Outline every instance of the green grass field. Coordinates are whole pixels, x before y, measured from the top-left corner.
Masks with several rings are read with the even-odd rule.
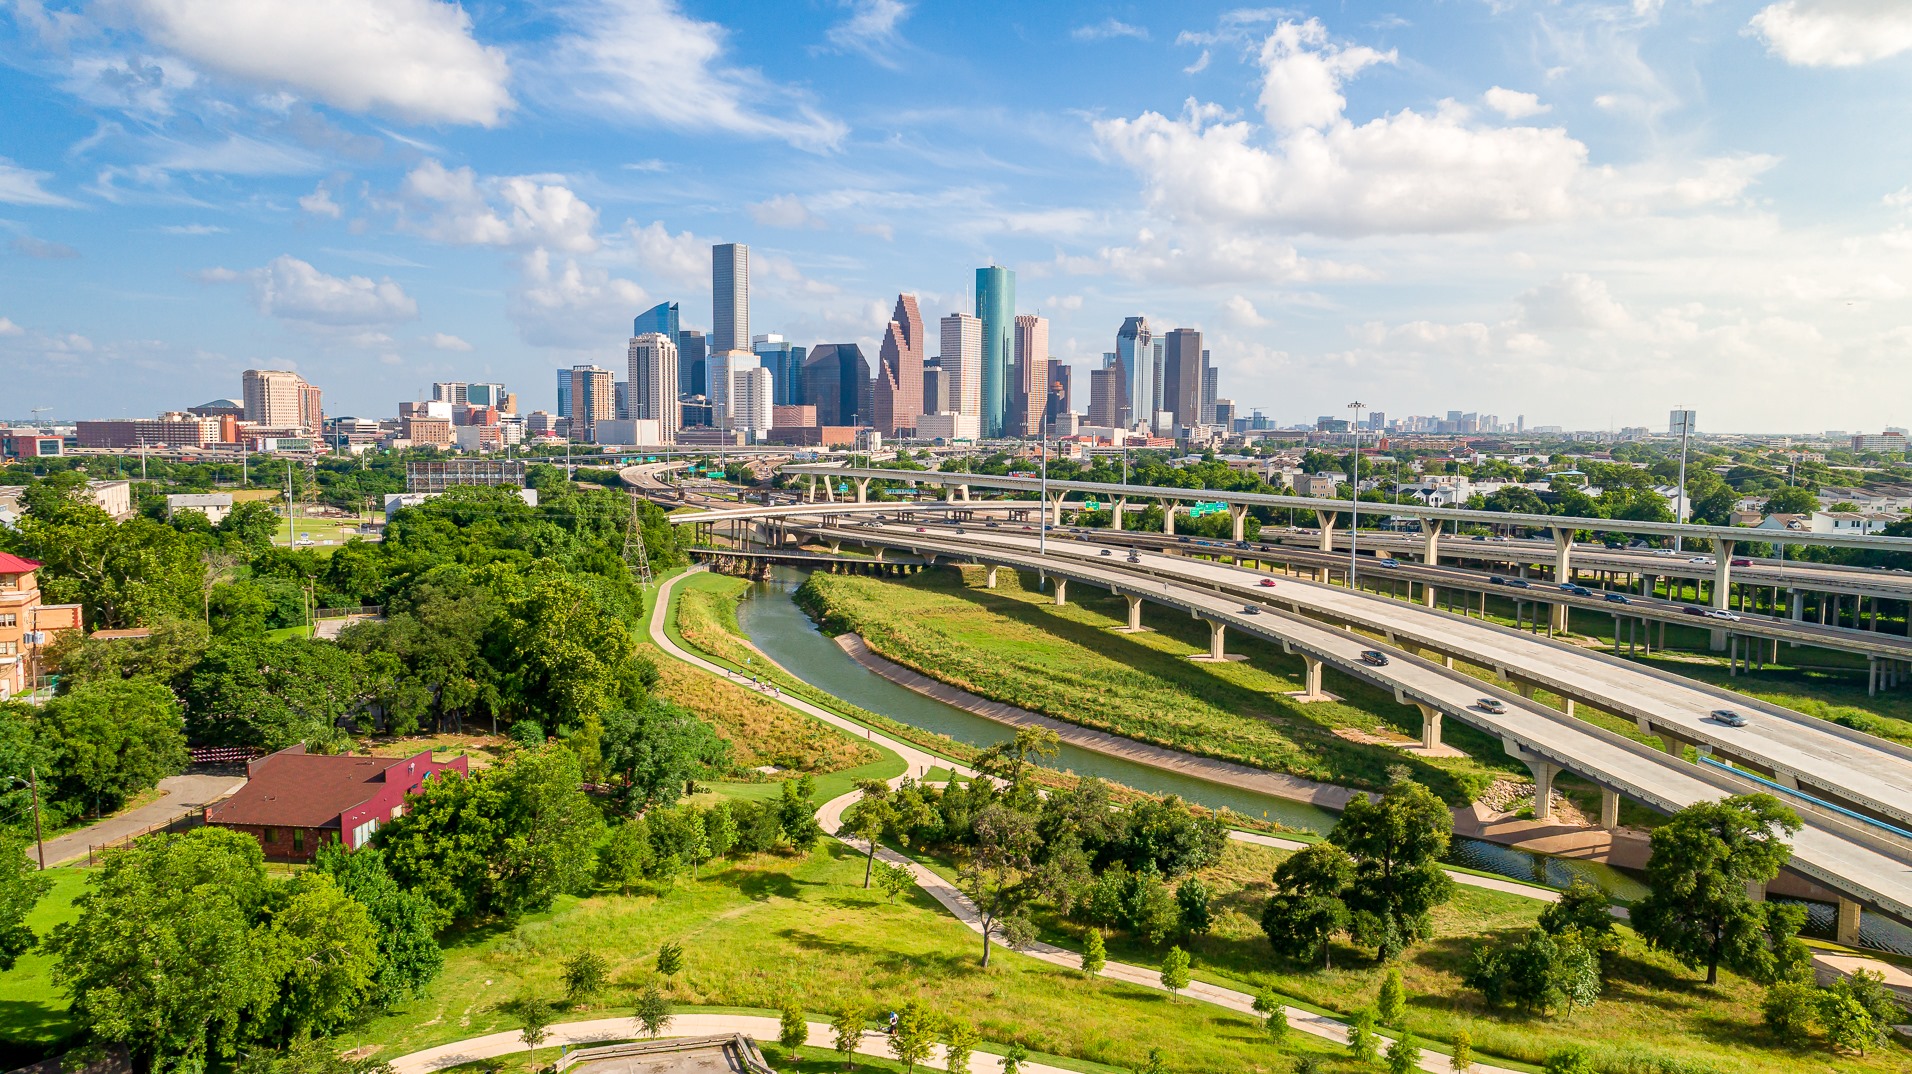
[[[68,1016],[68,1000],[53,978],[53,958],[37,947],[20,956],[12,969],[0,973],[0,1058],[17,1066],[37,1059],[72,1036],[77,1028]],[[89,870],[81,867],[62,867],[47,871],[55,883],[26,919],[38,937],[44,939],[55,925],[78,918],[74,901],[82,891]]]

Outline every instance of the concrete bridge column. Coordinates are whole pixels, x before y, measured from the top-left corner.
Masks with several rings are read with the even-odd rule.
[[[1247,511],[1247,507],[1230,504],[1229,509],[1231,518],[1233,539],[1237,543],[1245,541],[1245,518]]]
[[[1855,945],[1859,942],[1862,906],[1857,902],[1841,897],[1838,903],[1836,933],[1836,941],[1842,944]]]
[[[1318,537],[1318,550],[1324,552],[1333,552],[1333,530],[1336,519],[1335,512],[1316,509],[1319,526]],[[1329,569],[1325,567],[1314,567],[1312,577],[1316,582],[1327,582],[1329,578]]]
[[[857,478],[855,480],[857,503],[862,504],[868,502],[868,490],[872,479],[866,478]]]
[[[1423,548],[1422,552],[1423,562],[1431,567],[1439,564],[1439,547],[1442,525],[1440,519],[1422,519],[1420,523],[1423,537]]]
[[[1142,624],[1142,607],[1144,602],[1140,596],[1125,594],[1128,610],[1128,625],[1124,628],[1117,628],[1121,632],[1141,632],[1147,629]]]
[[[1174,521],[1175,501],[1164,499],[1159,501],[1163,511],[1163,534],[1173,536],[1175,532]]]
[[[1609,788],[1601,787],[1601,794],[1599,827],[1609,831],[1616,829],[1619,825],[1619,810],[1620,798],[1619,793]]]
[[[805,502],[814,502],[816,497],[816,479],[814,474],[805,474],[806,486],[803,498]]]
[[[1304,655],[1304,691],[1295,699],[1305,701],[1320,700],[1325,698],[1322,688],[1322,675],[1323,663],[1318,659]]]
[[[999,567],[992,565],[987,567],[986,574],[986,588],[993,589],[997,587],[998,573]]]
[[[1219,620],[1206,620],[1210,630],[1209,648],[1206,655],[1198,655],[1190,658],[1199,662],[1225,662],[1244,659],[1246,657],[1233,657],[1226,653],[1225,644],[1226,624]]]
[[[1050,501],[1050,509],[1051,517],[1049,525],[1056,527],[1062,526],[1062,505],[1067,493],[1056,493]]]
[[[1550,821],[1554,818],[1552,799],[1553,783],[1557,774],[1561,771],[1560,767],[1524,749],[1515,740],[1503,740],[1504,749],[1509,756],[1526,764],[1529,768],[1534,780],[1536,788],[1533,808],[1535,820]]]
[[[1714,572],[1710,604],[1712,608],[1723,610],[1730,606],[1731,588],[1731,560],[1735,552],[1736,542],[1728,539],[1715,539]],[[1727,645],[1726,632],[1722,629],[1712,629],[1710,633],[1709,647],[1713,651],[1724,651]]]
[[[1126,499],[1116,499],[1112,505],[1112,529],[1119,533],[1123,528],[1123,519],[1127,504]]]
[[[1440,747],[1442,743],[1442,712],[1429,704],[1416,702],[1422,718],[1421,739],[1421,748],[1431,751]]]
[[[1556,552],[1552,578],[1557,585],[1571,580],[1571,560],[1574,531],[1556,527],[1551,530]],[[1562,602],[1550,605],[1550,632],[1566,632],[1569,627],[1570,606]]]
[[[1058,607],[1066,604],[1067,579],[1057,578],[1052,580],[1054,591],[1053,603]]]

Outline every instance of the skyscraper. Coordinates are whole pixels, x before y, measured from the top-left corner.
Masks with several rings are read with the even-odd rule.
[[[1072,367],[1063,360],[1051,358],[1047,363],[1048,403],[1044,413],[1045,422],[1051,422],[1072,410],[1071,385]]]
[[[1215,416],[1214,407],[1218,392],[1218,371],[1212,363],[1211,352],[1205,348],[1202,352],[1202,386],[1200,424],[1209,425],[1219,424]]]
[[[857,344],[820,344],[812,348],[804,366],[805,394],[807,405],[815,405],[818,424],[822,426],[852,426],[861,424],[861,414],[870,377],[870,367]]]
[[[719,350],[713,352],[707,360],[707,395],[712,408],[713,424],[719,428],[729,429],[729,416],[732,412],[731,391],[735,383],[734,375],[737,371],[762,367],[762,363],[753,352],[745,350]]]
[[[1193,426],[1201,423],[1202,337],[1199,331],[1179,327],[1165,336],[1163,379],[1164,397],[1158,409],[1174,414],[1170,426]],[[1163,431],[1172,435],[1172,429]]]
[[[888,436],[901,436],[914,429],[917,419],[923,412],[923,355],[925,327],[914,295],[900,294],[892,318],[886,326],[873,385],[873,427]]]
[[[923,406],[925,414],[935,414],[954,409],[950,404],[947,372],[938,358],[926,362],[924,368],[924,383]]]
[[[772,427],[774,386],[771,371],[760,364],[749,365],[737,364],[732,367],[729,397],[730,411],[728,429],[745,433],[750,443],[762,440]]]
[[[556,369],[557,385],[557,405],[556,412],[557,416],[567,418],[571,416],[571,375],[569,369]]]
[[[678,352],[673,336],[655,330],[631,338],[628,353],[628,397],[629,417],[639,420],[659,421],[661,443],[675,443],[680,420],[678,381]]]
[[[678,337],[680,329],[679,320],[679,303],[669,302],[659,304],[634,317],[633,338],[652,333],[662,334],[674,342]]]
[[[975,309],[982,326],[981,355],[981,424],[984,437],[1002,437],[1011,425],[1009,414],[1011,395],[1007,367],[1012,359],[1014,346],[1015,274],[1009,269],[993,266],[976,270]]]
[[[1138,424],[1151,424],[1155,407],[1153,357],[1153,338],[1145,317],[1135,316],[1126,319],[1118,332],[1115,355],[1116,367],[1120,370],[1121,396],[1116,402],[1116,417],[1120,427],[1131,428]]]
[[[568,390],[572,439],[588,441],[597,421],[616,419],[614,374],[611,370],[587,364],[574,365],[568,372],[570,382]]]
[[[679,354],[679,390],[683,395],[707,395],[707,337],[700,331],[682,328],[676,336]]]
[[[749,248],[743,244],[721,244],[713,247],[713,326],[709,348],[715,352],[747,350],[751,339],[749,321]]]
[[[1114,354],[1105,355],[1105,366],[1090,371],[1090,399],[1088,413],[1088,425],[1106,428],[1116,428],[1121,426],[1122,368],[1114,359]]]
[[[774,404],[779,406],[802,405],[807,401],[803,396],[801,368],[807,353],[806,348],[792,344],[779,334],[765,334],[753,337],[752,350],[772,375]]]
[[[504,408],[507,394],[504,384],[492,382],[471,383],[466,386],[467,402],[471,405]]]
[[[242,395],[245,420],[268,428],[283,429],[302,427],[307,410],[317,411],[316,405],[308,403],[304,390],[310,386],[294,372],[275,370],[245,370],[242,376]]]
[[[463,382],[435,382],[432,387],[433,401],[442,401],[457,405],[466,405],[469,401],[469,385]]]
[[[1005,435],[1013,434],[1025,437],[1038,437],[1043,434],[1042,419],[1047,406],[1049,330],[1048,320],[1039,316],[1021,315],[1015,318],[1014,343],[1015,374],[1012,413],[1004,431]]]
[[[982,323],[978,318],[964,313],[953,313],[941,319],[941,363],[946,379],[946,393],[940,409],[981,418]]]

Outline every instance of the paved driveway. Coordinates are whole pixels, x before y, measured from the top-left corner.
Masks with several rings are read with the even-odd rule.
[[[231,794],[246,783],[242,776],[189,773],[164,779],[159,784],[160,798],[138,808],[49,840],[45,844],[48,867],[87,856],[90,847],[112,844],[202,809],[207,805]],[[30,858],[37,853],[30,842],[26,849]]]

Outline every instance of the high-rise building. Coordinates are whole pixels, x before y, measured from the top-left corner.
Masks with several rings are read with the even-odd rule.
[[[556,370],[557,386],[557,397],[556,416],[568,419],[571,415],[571,396],[570,391],[571,379],[570,370],[561,368]]]
[[[771,371],[776,406],[804,405],[801,368],[807,353],[806,347],[794,345],[778,334],[766,334],[753,337],[752,348],[764,367]]]
[[[1235,402],[1230,399],[1218,398],[1214,401],[1213,410],[1213,420],[1211,424],[1219,425],[1225,428],[1231,428],[1235,420]]]
[[[710,349],[715,352],[748,350],[751,338],[749,320],[749,257],[747,245],[734,243],[713,246],[713,327],[710,340]]]
[[[1214,412],[1214,406],[1218,393],[1218,371],[1212,363],[1211,352],[1205,348],[1202,352],[1202,378],[1200,423],[1206,425],[1218,424]]]
[[[1045,422],[1052,423],[1061,416],[1072,411],[1071,386],[1072,367],[1062,360],[1051,358],[1047,363],[1048,398],[1044,416]]]
[[[304,390],[310,386],[294,372],[275,370],[245,370],[242,376],[242,393],[245,421],[273,429],[286,429],[304,427],[308,410],[316,414],[317,406],[309,406]]]
[[[1012,361],[1014,344],[1015,275],[1012,270],[996,266],[976,269],[975,309],[982,326],[980,400],[982,435],[986,438],[1003,437],[1010,426],[1009,412],[1012,396],[1008,379],[1008,365]]]
[[[654,331],[641,334],[631,339],[628,352],[629,418],[640,421],[658,421],[661,443],[675,443],[680,417],[678,371],[678,354],[673,335]]]
[[[952,313],[940,321],[941,347],[940,363],[947,381],[947,391],[941,409],[981,418],[982,323],[977,317],[963,313]]]
[[[765,438],[773,426],[774,410],[773,398],[774,384],[771,372],[760,364],[748,365],[733,364],[731,368],[730,412],[729,431],[745,433],[750,442],[757,442]]]
[[[947,372],[941,364],[939,359],[932,359],[925,363],[924,372],[923,409],[925,414],[934,414],[947,411],[954,412],[954,408],[949,405],[950,401]]]
[[[302,381],[299,388],[300,408],[299,426],[310,432],[315,434],[322,429],[324,422],[321,388]]]
[[[1202,369],[1202,337],[1199,331],[1178,327],[1164,337],[1163,398],[1157,409],[1174,415],[1171,424],[1177,426],[1193,426],[1201,423]]]
[[[1116,367],[1120,370],[1121,396],[1116,402],[1116,423],[1125,428],[1150,422],[1156,406],[1154,391],[1153,338],[1145,316],[1127,317],[1118,332],[1114,354]]]
[[[923,378],[925,327],[914,294],[900,294],[884,333],[872,391],[874,427],[887,436],[905,436],[915,429],[916,420],[923,412]]]
[[[628,395],[628,381],[614,381],[614,403],[615,419],[624,420],[630,418]]]
[[[485,383],[471,383],[466,386],[466,400],[470,405],[485,406],[504,408],[508,394],[503,384],[487,382]]]
[[[432,387],[432,397],[434,401],[442,401],[458,405],[466,405],[469,401],[469,385],[462,382],[435,382]]]
[[[729,429],[729,416],[731,412],[731,390],[735,382],[734,375],[737,371],[762,367],[762,363],[753,352],[745,350],[720,350],[712,352],[707,361],[708,398],[712,407],[714,425],[721,429]]]
[[[1088,425],[1111,429],[1122,425],[1122,369],[1119,363],[1112,361],[1114,354],[1105,355],[1105,366],[1090,371],[1090,400],[1088,414]]]
[[[678,303],[668,302],[659,304],[634,317],[632,338],[652,333],[662,334],[672,341],[677,340],[680,330],[680,308]]]
[[[587,364],[575,365],[568,370],[569,378],[568,397],[571,439],[588,442],[597,421],[616,420],[615,391],[615,378],[611,370]]]
[[[820,426],[854,426],[863,424],[863,410],[871,377],[869,364],[855,343],[821,344],[812,348],[804,366],[805,394],[807,404],[816,406],[817,421]]]
[[[1048,404],[1049,324],[1045,317],[1031,315],[1020,315],[1015,318],[1014,343],[1014,391],[1012,413],[1003,433],[1027,437],[1040,437],[1043,433],[1043,416]]]
[[[1157,337],[1153,344],[1152,370],[1153,378],[1152,388],[1155,408],[1155,413],[1151,415],[1148,423],[1149,427],[1159,433],[1163,431],[1165,424],[1162,418],[1168,413],[1163,406],[1165,395],[1164,371],[1165,359],[1165,345],[1162,337]]]
[[[682,329],[676,336],[679,352],[679,385],[681,393],[687,395],[705,395],[707,391],[707,337],[700,330]]]

